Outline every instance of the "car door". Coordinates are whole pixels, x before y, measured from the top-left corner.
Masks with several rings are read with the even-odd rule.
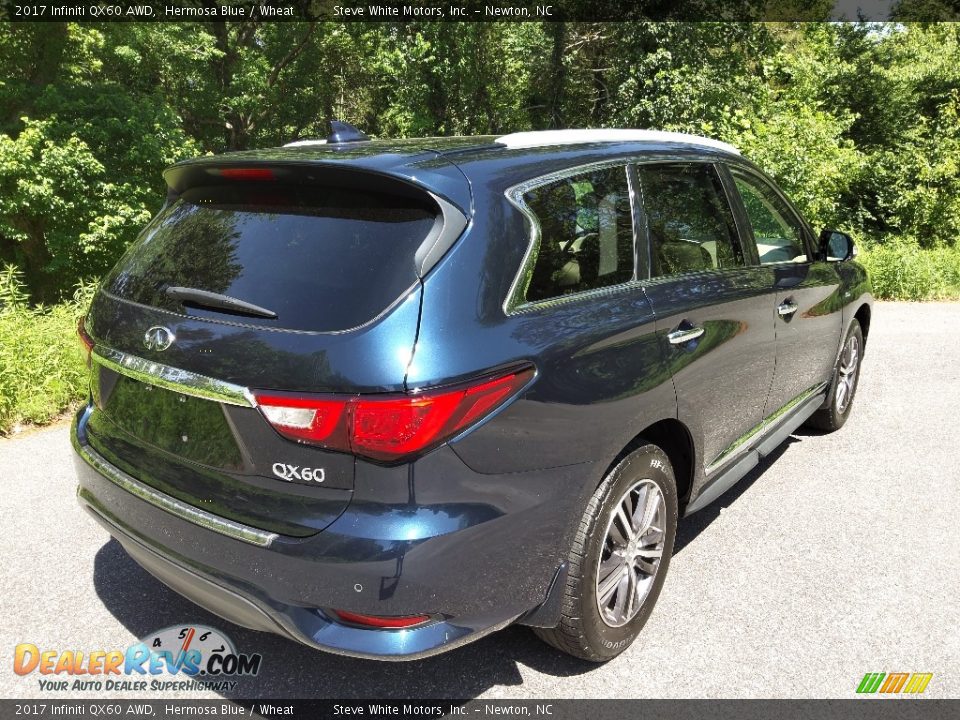
[[[768,292],[774,279],[772,269],[755,264],[743,252],[736,224],[718,168],[711,162],[638,163],[634,168],[639,193],[638,212],[647,241],[645,289],[656,319],[656,330],[664,360],[671,370],[678,404],[678,418],[691,430],[703,455],[699,459],[708,472],[719,467],[740,438],[762,421],[768,390],[773,376],[775,351],[772,300]]]
[[[756,172],[737,166],[729,166],[729,170],[745,220],[741,225],[744,232],[744,243],[754,246],[759,266],[773,271],[772,297],[775,308],[776,366],[764,414],[770,416],[799,397],[829,381],[839,346],[842,319],[841,314],[840,282],[835,265],[818,258],[812,234],[807,225],[773,184]]]

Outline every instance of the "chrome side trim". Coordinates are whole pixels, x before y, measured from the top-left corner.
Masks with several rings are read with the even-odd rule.
[[[784,406],[765,421],[739,439],[707,469],[705,481],[684,511],[684,516],[694,513],[712,503],[758,465],[761,459],[767,457],[815,412],[825,396],[826,383],[823,383],[805,392]]]
[[[796,408],[806,401],[823,392],[827,389],[828,383],[822,382],[810,388],[794,398],[738,438],[713,461],[705,469],[705,474],[709,475],[751,446],[751,442],[759,435],[768,433],[788,419],[790,411]]]
[[[248,389],[244,387],[138,357],[98,344],[94,349],[91,356],[93,361],[113,371],[141,382],[171,390],[182,394],[233,405],[248,407],[256,407],[256,401]]]
[[[196,508],[140,482],[113,465],[88,445],[81,444],[74,435],[74,449],[83,460],[101,475],[122,489],[162,510],[201,527],[238,540],[262,547],[269,547],[278,536],[277,533],[268,532],[227,519]]]
[[[442,213],[436,218],[435,229],[430,232],[415,254],[415,262],[418,269],[417,273],[420,278],[424,277],[450,249],[463,234],[469,223],[468,218],[456,207],[434,193],[430,192],[430,196],[440,209]]]

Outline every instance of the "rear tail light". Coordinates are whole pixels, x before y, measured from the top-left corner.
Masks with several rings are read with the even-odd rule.
[[[471,383],[454,387],[434,389],[406,395],[374,396],[308,396],[288,394],[254,393],[262,413],[278,432],[288,438],[385,462],[391,462],[421,453],[442,443],[490,414],[523,388],[534,374],[532,366],[498,376],[482,378]]]
[[[352,624],[381,629],[398,629],[407,628],[423,624],[431,619],[429,615],[395,616],[380,616],[368,615],[341,610],[332,611],[339,619]]]
[[[89,369],[91,366],[91,355],[94,345],[94,341],[86,331],[85,328],[85,320],[82,316],[78,322],[77,329],[77,333],[81,344],[81,348],[86,365]]]

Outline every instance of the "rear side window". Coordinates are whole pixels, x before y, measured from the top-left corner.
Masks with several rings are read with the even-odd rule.
[[[335,331],[356,327],[376,317],[417,281],[415,253],[433,229],[438,211],[430,199],[318,186],[241,183],[188,190],[156,217],[105,282],[104,289],[123,299],[194,316],[294,330]],[[220,294],[273,311],[277,317],[232,316],[230,312],[168,297],[166,287],[182,287]]]
[[[773,189],[755,177],[743,173],[734,167],[730,169],[750,223],[760,263],[766,265],[788,262],[807,262],[808,258],[805,247],[803,226]]]
[[[651,276],[656,277],[741,266],[745,264],[737,238],[734,220],[719,177],[714,167],[708,164],[690,163],[686,164],[638,165],[637,170],[650,243]]]
[[[527,301],[538,301],[626,282],[634,277],[634,240],[626,167],[616,167],[577,175],[535,188],[524,195],[524,202],[536,217],[539,225],[539,246],[526,296]]]

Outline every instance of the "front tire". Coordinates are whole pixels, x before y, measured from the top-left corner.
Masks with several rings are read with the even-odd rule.
[[[861,326],[857,320],[853,320],[847,334],[835,368],[833,379],[830,387],[828,404],[814,413],[805,423],[809,426],[827,432],[833,432],[840,429],[846,422],[850,414],[858,385],[864,342]]]
[[[561,620],[557,628],[533,630],[542,640],[571,655],[594,662],[604,662],[617,656],[633,643],[648,619],[662,588],[672,555],[677,526],[678,508],[675,477],[668,456],[656,445],[646,444],[627,455],[605,478],[592,497],[582,517],[568,561],[568,573],[562,601]]]

